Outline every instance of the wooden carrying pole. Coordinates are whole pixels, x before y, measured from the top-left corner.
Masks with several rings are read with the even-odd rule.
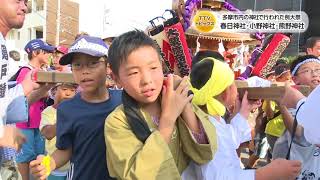
[[[248,99],[256,99],[275,100],[280,99],[284,96],[285,92],[285,84],[281,83],[274,83],[270,86],[272,87],[249,87],[247,82],[246,81],[242,81],[236,80],[236,84],[240,98],[241,96],[242,98],[246,90],[247,92],[248,90]],[[295,85],[293,87],[300,91],[304,96],[308,96],[310,94],[311,90],[309,86]]]

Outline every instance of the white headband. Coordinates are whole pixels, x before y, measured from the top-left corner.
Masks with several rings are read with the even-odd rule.
[[[292,74],[293,75],[295,75],[298,69],[304,64],[311,62],[316,62],[320,63],[320,59],[314,58],[309,58],[311,59],[307,59],[297,64],[295,68],[293,69]]]

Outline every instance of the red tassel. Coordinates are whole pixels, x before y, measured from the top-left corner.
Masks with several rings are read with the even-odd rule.
[[[169,44],[168,39],[165,32],[164,33],[164,29],[163,25],[158,25],[157,27],[153,21],[164,17],[157,17],[149,21],[151,23],[152,27],[153,28],[148,31],[150,36],[157,44],[160,52],[164,67],[164,74],[173,73],[174,59],[174,57],[171,51],[170,45]]]
[[[175,14],[175,12],[171,11],[170,11],[173,17],[164,22],[164,29],[167,35],[169,42],[170,46],[174,56],[175,62],[178,66],[179,71],[182,76],[188,76],[190,72],[192,59],[188,48],[186,38],[183,29],[182,25],[179,20],[179,19]]]
[[[285,35],[280,33],[276,33],[270,42],[267,47],[261,55],[256,64],[254,67],[252,74],[260,77],[265,78],[268,73],[272,68],[280,57],[290,42],[290,38],[289,37]]]

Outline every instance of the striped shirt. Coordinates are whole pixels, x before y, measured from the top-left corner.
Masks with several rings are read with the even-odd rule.
[[[1,163],[4,162],[12,160],[14,160],[16,156],[16,152],[17,153],[15,149],[11,148],[9,148],[1,147],[0,150],[0,161]]]

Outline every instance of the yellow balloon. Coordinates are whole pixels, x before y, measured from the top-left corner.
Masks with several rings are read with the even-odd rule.
[[[51,171],[50,162],[51,164],[51,157],[48,155],[44,157],[43,156],[42,165],[45,166],[46,171],[46,175],[50,175]]]

